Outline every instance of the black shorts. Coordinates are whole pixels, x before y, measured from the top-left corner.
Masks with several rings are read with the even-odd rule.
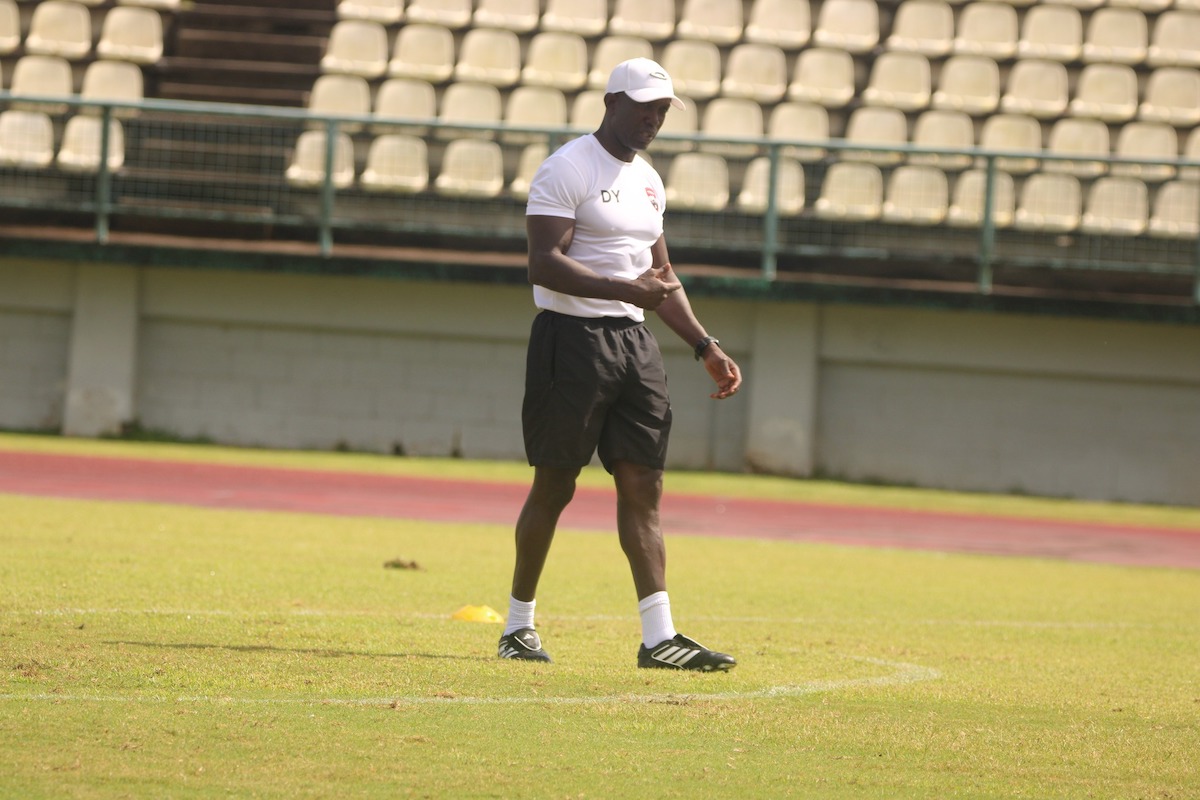
[[[664,469],[672,415],[662,354],[652,333],[641,323],[625,318],[580,318],[543,310],[534,320],[529,341],[522,419],[527,458],[532,466],[580,468],[588,464],[597,450],[602,463],[610,473],[614,462],[623,460],[657,469]]]

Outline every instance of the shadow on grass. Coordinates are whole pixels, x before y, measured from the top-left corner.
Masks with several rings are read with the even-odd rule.
[[[303,654],[330,657],[356,657],[402,659],[424,659],[478,661],[491,661],[492,657],[428,653],[387,653],[319,648],[290,648],[265,645],[245,645],[190,643],[145,642],[122,640],[105,640],[103,644],[163,649],[190,650],[217,650],[248,653],[280,653]]]

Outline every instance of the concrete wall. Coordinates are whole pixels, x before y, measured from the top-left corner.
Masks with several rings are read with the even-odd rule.
[[[56,428],[79,436],[112,433],[126,423],[233,444],[313,448],[347,447],[382,452],[508,459],[523,458],[519,421],[526,335],[534,312],[527,287],[15,261],[0,262],[0,428]],[[698,315],[742,365],[748,384],[735,400],[710,401],[710,380],[683,344],[661,325],[653,324],[666,353],[676,418],[670,466],[814,474],[961,489],[1200,504],[1200,328],[1055,317],[693,298]]]

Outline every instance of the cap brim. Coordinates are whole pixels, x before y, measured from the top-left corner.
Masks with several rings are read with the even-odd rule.
[[[635,102],[644,103],[662,99],[670,99],[673,107],[680,110],[686,109],[683,101],[673,94],[664,92],[654,89],[641,89],[624,92]]]

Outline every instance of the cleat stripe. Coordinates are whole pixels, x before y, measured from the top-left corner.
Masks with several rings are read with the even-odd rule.
[[[674,663],[680,666],[686,665],[689,661],[701,652],[697,650],[689,650]]]

